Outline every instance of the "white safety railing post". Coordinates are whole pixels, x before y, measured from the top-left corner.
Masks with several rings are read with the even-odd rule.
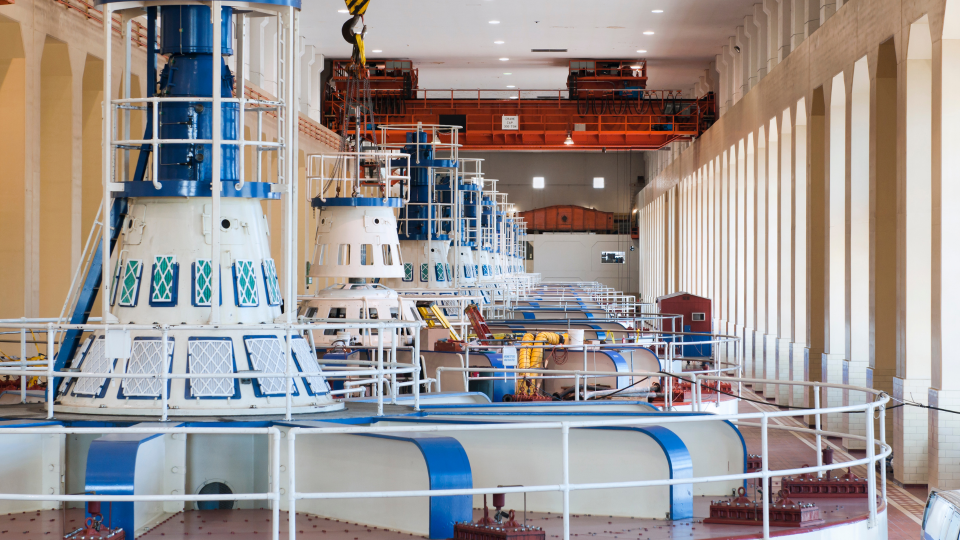
[[[27,370],[26,341],[26,327],[22,326],[20,330],[20,361],[21,371],[26,372]],[[22,404],[26,404],[27,392],[27,385],[28,377],[25,375],[21,375],[20,379],[21,399]],[[26,317],[21,317],[22,324],[26,324]],[[47,382],[49,386],[51,383]]]
[[[865,412],[866,418],[866,456],[869,461],[867,474],[868,490],[868,507],[869,511],[867,524],[868,528],[872,528],[876,527],[877,508],[876,485],[876,477],[875,466],[875,448],[873,417],[873,405],[868,403],[868,407]]]
[[[391,405],[397,405],[398,389],[398,379],[397,370],[399,369],[399,365],[397,355],[398,329],[394,327],[391,330],[391,346],[390,350],[391,376]],[[381,321],[378,325],[378,334],[382,333],[387,329]]]
[[[53,323],[47,323],[47,334],[46,338],[47,344],[46,352],[47,360],[46,388],[48,412],[47,419],[53,419],[54,415],[54,388],[53,379],[55,358],[54,351],[54,342]]]
[[[882,445],[886,447],[885,434],[885,405],[881,404],[879,407],[879,439]],[[887,499],[886,464],[885,459],[880,463],[881,467],[881,478],[882,500],[886,503]],[[872,422],[873,420],[872,416],[868,418],[868,422]]]
[[[579,370],[575,374],[575,380],[574,389],[575,401],[580,401],[580,380],[581,380]]]
[[[274,427],[272,433],[273,450],[271,458],[273,487],[272,492],[272,517],[273,521],[272,526],[272,539],[279,540],[279,535],[280,499],[281,495],[280,478],[280,442],[281,434],[280,430]],[[295,522],[290,522],[289,527],[295,530]]]
[[[761,418],[761,434],[762,486],[763,518],[763,539],[770,539],[769,507],[770,501],[770,495],[769,491],[770,487],[769,459],[768,444],[768,417],[765,411]]]
[[[290,421],[292,418],[292,396],[293,376],[292,343],[292,328],[289,323],[286,326],[285,357],[285,420]]]
[[[384,350],[383,343],[383,336],[382,332],[378,332],[377,365],[377,391],[378,395],[377,402],[377,416],[383,416],[383,389],[384,377],[383,354]]]
[[[693,373],[691,383],[693,403],[693,412],[700,412],[699,385],[696,373]]]
[[[295,540],[297,531],[296,522],[296,460],[295,447],[296,435],[299,428],[295,427],[287,431],[287,450],[288,496],[288,514],[289,540]]]
[[[167,421],[168,415],[168,392],[167,383],[168,379],[167,374],[169,370],[168,345],[168,325],[162,325],[161,346],[162,359],[159,368],[161,372],[159,375],[161,382],[161,422]]]
[[[562,461],[563,473],[562,480],[563,502],[563,540],[570,540],[570,491],[569,456],[569,424],[565,423],[561,423],[562,445]]]
[[[819,467],[823,465],[822,441],[821,430],[820,399],[820,386],[816,385],[813,387],[814,405],[815,412],[816,450],[817,467]],[[823,478],[823,472],[818,470],[817,474],[818,478]]]

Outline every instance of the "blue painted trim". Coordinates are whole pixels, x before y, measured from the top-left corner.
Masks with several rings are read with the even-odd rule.
[[[149,296],[148,302],[151,307],[175,307],[178,302],[179,278],[179,262],[173,262],[173,275],[171,285],[172,288],[171,301],[153,301],[154,287],[154,279],[156,271],[156,258],[152,266],[151,278]],[[139,281],[138,283],[138,295],[139,293]]]
[[[185,397],[188,399],[239,399],[241,395],[240,392],[240,385],[238,377],[233,379],[235,393],[231,396],[192,396],[191,391],[191,378],[185,378]],[[233,373],[235,374],[237,370],[235,349],[232,338],[226,337],[205,337],[192,337],[188,338],[188,342],[193,341],[226,341],[230,342],[231,349]],[[188,343],[187,353],[186,373],[190,373],[190,359],[191,355]]]
[[[123,383],[121,382],[117,395],[119,399],[154,400],[161,398],[159,394],[155,397],[149,396],[125,396],[123,389]],[[173,358],[176,339],[168,339],[168,348],[169,356],[168,373],[173,373]],[[163,337],[137,337],[132,341],[160,341]],[[172,379],[167,379],[167,395],[170,396]],[[132,357],[125,362],[125,372],[129,372],[129,363]]]
[[[447,393],[445,392],[441,395],[446,398],[451,397],[469,396],[478,397],[482,396],[486,400],[486,404],[461,404],[439,405],[432,405],[428,407],[434,408],[457,407],[465,407],[482,406],[488,404],[493,405],[490,401],[489,396],[481,392],[455,392]],[[377,403],[378,398],[357,398],[348,400],[353,403]],[[397,395],[398,402],[405,401],[413,401],[413,396],[409,394]],[[421,395],[421,409],[429,406],[422,403],[423,399],[429,399],[425,395]]]
[[[460,408],[464,409],[477,408],[501,408],[505,405],[493,403],[487,404],[421,404],[421,410],[428,411],[434,409],[438,410],[447,409],[456,409]],[[571,406],[571,402],[552,402],[514,402],[509,405],[510,408],[551,407],[567,407]],[[656,410],[652,405],[644,401],[589,401],[590,407],[597,406],[641,405]],[[365,398],[370,400],[376,403],[376,398]],[[461,394],[450,394],[452,395],[462,395]],[[537,414],[532,412],[528,414]]]
[[[602,350],[601,352],[605,354],[613,363],[617,372],[629,372],[630,370],[627,362],[618,352],[611,350]],[[617,376],[617,389],[625,388],[630,384],[628,376]]]
[[[328,198],[324,201],[318,197],[311,200],[311,205],[313,208],[334,207],[380,207],[401,208],[403,205],[403,199],[399,198],[383,198],[361,197],[332,197]]]
[[[250,350],[247,344],[247,339],[275,339],[281,346],[281,352],[285,357],[285,340],[281,341],[276,335],[245,335],[242,336],[248,364],[250,370],[256,370],[251,357]],[[265,397],[286,396],[285,391],[273,394],[269,394],[262,391],[259,378],[255,378],[251,377],[254,382],[254,393],[256,397]],[[295,382],[292,386],[293,390],[291,393],[292,396],[299,396],[299,390]],[[295,355],[291,349],[291,351],[296,365]]]
[[[156,189],[152,182],[123,182],[123,189],[112,193],[114,198],[182,197],[212,197],[211,183],[203,181],[188,181],[164,180],[160,189]],[[270,187],[274,184],[263,182],[245,182],[241,190],[236,190],[237,180],[224,180],[222,183],[221,196],[231,198],[250,198],[274,200],[280,200],[280,192],[272,192]]]
[[[0,421],[0,429],[11,428],[43,427],[50,426],[61,426],[64,424],[59,421],[48,421],[21,419],[17,419],[13,420],[4,420]],[[20,391],[15,391],[18,396]]]
[[[522,315],[525,320],[529,320],[536,319],[536,315],[535,313],[527,312],[521,312]]]
[[[420,451],[427,467],[430,489],[468,489],[473,487],[472,472],[468,456],[459,441],[451,437],[411,436],[398,436],[375,434],[364,434],[360,436],[414,443]],[[429,496],[430,516],[429,539],[445,539],[453,537],[454,524],[458,522],[473,521],[472,495],[458,495],[456,496]]]
[[[122,307],[136,307],[138,303],[142,280],[143,271],[145,266],[144,262],[140,259],[140,264],[137,275],[136,280],[136,289],[133,298],[132,304],[126,304],[120,303],[119,306]],[[121,270],[121,277],[124,271]],[[125,263],[130,262],[128,259]],[[130,259],[133,260],[139,260],[137,259]]]
[[[667,428],[661,426],[631,427],[608,426],[588,429],[597,429],[621,431],[633,431],[646,434],[659,444],[663,451],[668,464],[671,479],[693,479],[692,459],[686,446],[678,436]],[[670,520],[689,519],[693,517],[693,506],[692,499],[693,483],[670,485]]]
[[[276,302],[270,302],[270,295],[269,278],[266,271],[265,263],[267,259],[261,260],[261,271],[263,279],[265,296],[267,300],[267,304],[270,306],[279,306],[283,303],[282,293],[280,288],[278,279],[277,278],[276,288],[278,292],[278,298]],[[274,265],[276,268],[276,264],[274,260]]]

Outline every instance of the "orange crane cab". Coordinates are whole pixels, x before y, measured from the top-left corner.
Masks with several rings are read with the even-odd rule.
[[[646,89],[647,82],[646,65],[646,60],[570,60],[569,65],[569,71],[567,79],[568,97],[574,99],[614,94],[620,97],[636,97],[638,91]]]

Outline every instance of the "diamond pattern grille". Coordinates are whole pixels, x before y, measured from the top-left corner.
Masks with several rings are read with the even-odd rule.
[[[194,287],[194,303],[198,306],[210,306],[212,301],[212,261],[208,259],[198,259],[195,264]]]
[[[237,260],[235,263],[235,268],[238,305],[242,307],[251,307],[258,305],[258,293],[257,282],[254,268],[254,264],[252,260]]]
[[[126,372],[132,374],[160,374],[163,369],[162,352],[162,341],[151,339],[135,339],[132,346],[131,357],[127,364]],[[160,398],[162,386],[162,379],[155,379],[138,378],[134,379],[123,379],[122,388],[125,396],[150,397]],[[167,344],[168,358],[172,363],[174,340],[168,340]]]
[[[152,293],[151,302],[172,302],[173,298],[175,256],[156,256],[153,271]]]
[[[252,369],[266,373],[282,373],[286,371],[285,360],[285,352],[279,339],[275,337],[259,337],[257,338],[245,338],[245,342]],[[285,378],[281,377],[257,378],[262,394],[269,395],[286,394]]]
[[[444,264],[437,262],[439,263],[435,263],[436,277],[436,281],[440,282],[444,281]]]
[[[125,263],[122,278],[119,302],[121,306],[128,307],[136,306],[137,300],[137,295],[143,264],[141,260],[130,260]]]
[[[306,339],[299,337],[295,337],[292,342],[292,348],[302,372],[320,372],[321,370],[315,355],[311,351],[310,346]],[[324,394],[328,392],[329,388],[324,378],[320,376],[308,376],[303,378],[309,387],[310,391],[316,394]]]
[[[113,359],[108,359],[104,357],[105,351],[104,339],[100,338],[95,340],[88,351],[82,363],[81,372],[88,373],[113,373]],[[73,393],[76,395],[89,395],[94,396],[99,395],[107,378],[78,378]]]
[[[188,367],[191,373],[205,374],[216,373],[234,373],[232,341],[228,340],[198,339],[189,341],[188,350],[189,354]],[[192,397],[229,397],[234,395],[233,379],[221,378],[190,378],[191,392]]]
[[[404,276],[403,281],[409,282],[413,280],[413,263],[404,263]]]
[[[275,262],[273,259],[266,259],[263,263],[263,269],[268,297],[268,303],[273,306],[280,305],[281,301],[281,297],[278,280],[277,272]]]
[[[422,263],[420,269],[420,282],[429,282],[429,268],[428,264]]]

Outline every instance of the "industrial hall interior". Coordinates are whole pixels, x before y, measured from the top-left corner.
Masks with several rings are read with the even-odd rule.
[[[960,540],[960,358],[949,352],[960,327],[960,102],[950,105],[960,85],[960,0],[0,0],[0,540],[391,540],[403,538],[438,540]]]

